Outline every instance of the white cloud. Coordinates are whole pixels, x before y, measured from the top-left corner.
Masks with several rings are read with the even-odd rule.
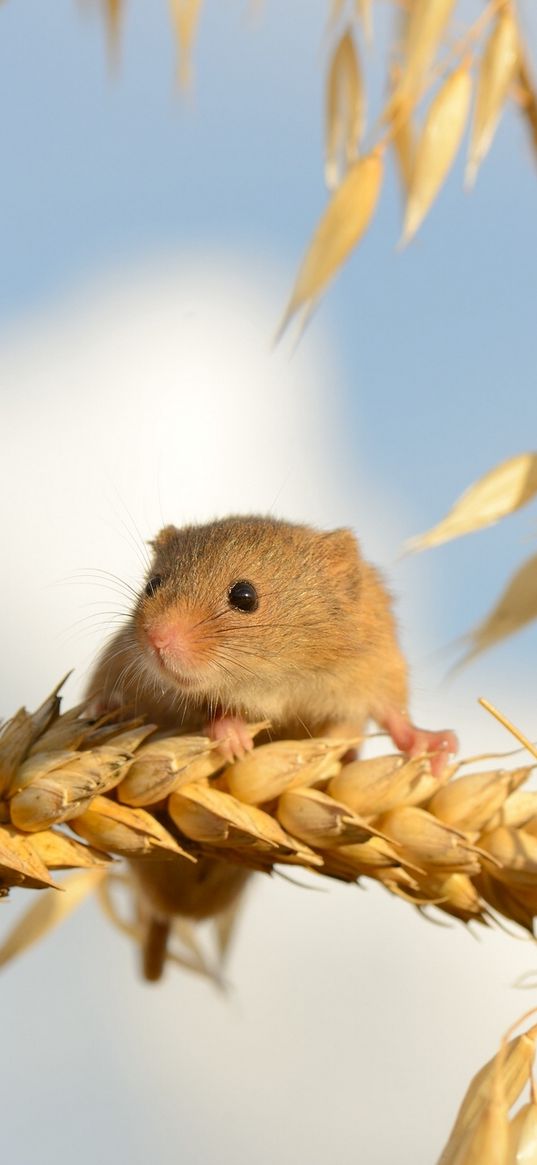
[[[32,699],[64,668],[90,656],[103,631],[85,641],[89,646],[57,644],[54,638],[90,609],[83,604],[104,596],[96,587],[76,588],[70,578],[75,570],[101,567],[123,576],[139,576],[143,542],[166,521],[182,523],[232,511],[272,511],[325,524],[338,523],[342,491],[338,462],[336,369],[334,356],[323,341],[312,341],[291,359],[284,349],[271,347],[279,304],[265,272],[244,272],[223,261],[203,259],[189,265],[134,269],[35,319],[23,321],[0,345],[0,362],[6,418],[1,449],[4,496],[11,499],[4,520],[5,551],[12,566],[5,579],[10,616],[5,629],[10,659],[21,663],[26,692],[12,674],[8,696]]]

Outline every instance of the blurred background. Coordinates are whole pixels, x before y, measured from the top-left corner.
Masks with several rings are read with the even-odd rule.
[[[527,510],[492,529],[419,557],[399,559],[403,540],[435,523],[468,484],[502,459],[535,446],[536,159],[518,114],[507,112],[472,196],[463,194],[461,161],[410,249],[396,252],[401,206],[396,176],[389,174],[373,228],[325,298],[299,345],[272,343],[299,261],[326,200],[322,176],[322,118],[327,5],[323,0],[205,3],[193,56],[195,78],[187,95],[178,92],[176,46],[167,4],[125,0],[116,50],[106,43],[104,4],[10,0],[0,11],[1,118],[4,170],[0,204],[0,379],[3,401],[0,470],[4,480],[1,714],[36,705],[70,667],[66,702],[77,700],[96,650],[110,631],[123,603],[96,572],[104,569],[139,585],[142,543],[163,524],[258,510],[325,526],[350,525],[391,581],[413,678],[413,711],[418,724],[456,727],[463,753],[510,747],[510,737],[475,704],[482,693],[534,737],[536,628],[507,641],[448,684],[442,680],[457,654],[452,643],[486,614],[517,565],[534,551],[535,511]],[[318,884],[322,893],[259,877],[252,886],[228,971],[228,993],[178,971],[156,988],[141,984],[133,952],[90,901],[55,934],[3,972],[4,1147],[14,1165],[115,1160],[174,1162],[342,1163],[429,1165],[438,1153],[469,1077],[494,1051],[504,1029],[535,1000],[512,985],[537,964],[533,945],[498,931],[473,936],[461,927],[435,927],[380,890]],[[377,3],[370,66],[374,82],[385,52],[387,8]],[[1,908],[4,933],[27,904],[21,891]],[[529,0],[519,8],[535,55],[537,18]]]

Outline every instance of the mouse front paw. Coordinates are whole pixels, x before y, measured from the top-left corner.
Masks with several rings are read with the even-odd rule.
[[[434,776],[440,777],[449,760],[458,750],[458,740],[456,734],[451,730],[445,730],[433,731],[419,728],[411,723],[402,713],[393,711],[388,714],[383,722],[384,726],[390,734],[396,747],[410,757],[426,754],[430,759],[431,770]]]
[[[242,759],[246,753],[253,748],[253,741],[247,724],[240,717],[224,716],[215,718],[206,725],[204,732],[212,741],[218,742],[219,750],[227,762],[231,763],[237,759]]]
[[[439,777],[450,760],[458,749],[458,741],[455,733],[451,730],[430,731],[410,725],[411,739],[410,747],[404,749],[411,758],[424,753],[429,756],[432,774]]]

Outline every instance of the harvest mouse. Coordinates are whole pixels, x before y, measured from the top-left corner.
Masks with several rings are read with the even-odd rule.
[[[163,728],[185,732],[202,731],[219,744],[228,761],[253,747],[247,722],[270,720],[272,736],[294,739],[310,735],[361,736],[370,717],[389,732],[397,748],[410,755],[430,752],[433,771],[438,773],[458,742],[451,731],[430,732],[414,726],[408,716],[407,668],[398,644],[390,598],[377,571],[363,559],[355,536],[347,529],[326,532],[268,517],[234,516],[197,526],[165,527],[151,544],[154,554],[149,574],[126,624],[106,645],[91,676],[87,694],[96,712],[126,704]],[[205,860],[196,867],[182,859],[188,870],[171,878],[171,864],[155,862],[137,869],[163,916],[174,911],[165,896],[176,903],[174,910],[202,917],[213,911],[214,890],[207,886],[206,903],[198,883],[214,881],[214,868],[227,864]],[[229,900],[237,891],[237,871],[230,867],[221,876],[229,885]]]
[[[246,721],[269,719],[275,735],[291,737],[311,735],[360,736],[369,717],[389,732],[397,748],[412,755],[425,750],[442,758],[457,747],[453,732],[428,732],[413,726],[408,716],[406,666],[398,644],[390,599],[377,571],[362,558],[355,536],[347,529],[324,532],[269,517],[229,517],[199,526],[165,527],[151,544],[155,555],[145,584],[127,624],[104,646],[86,692],[103,711],[126,703],[162,727],[185,731],[204,730],[231,759],[252,746]]]

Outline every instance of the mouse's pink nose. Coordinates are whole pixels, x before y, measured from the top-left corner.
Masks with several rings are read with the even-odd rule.
[[[167,617],[146,625],[145,630],[149,643],[156,649],[159,654],[163,653],[174,658],[179,663],[187,664],[192,662],[193,651],[194,645],[192,641],[191,627],[183,620]]]
[[[158,624],[146,629],[149,642],[158,650],[168,648],[174,640],[174,627],[170,624]]]

